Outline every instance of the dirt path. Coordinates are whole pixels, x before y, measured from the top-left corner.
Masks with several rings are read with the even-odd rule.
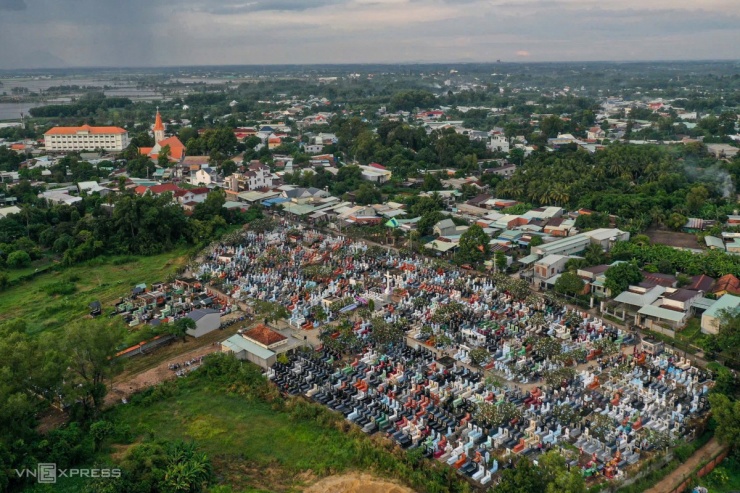
[[[208,345],[208,346],[196,348],[192,350],[179,354],[160,363],[156,366],[143,372],[132,375],[122,381],[118,381],[113,383],[106,397],[105,402],[105,406],[111,406],[121,402],[123,398],[127,399],[134,393],[167,380],[177,378],[176,370],[175,372],[168,367],[173,364],[181,364],[186,371],[196,368],[199,364],[198,361],[194,362],[191,366],[185,366],[184,363],[192,360],[198,360],[204,356],[220,350],[220,346]]]
[[[322,480],[305,490],[304,493],[414,493],[414,491],[404,486],[399,485],[386,480],[383,480],[368,474],[360,473],[350,473],[342,475],[329,477]]]
[[[709,460],[717,455],[723,448],[714,437],[696,452],[686,461],[652,488],[645,493],[661,493],[670,492],[679,485],[695,471],[701,463]]]

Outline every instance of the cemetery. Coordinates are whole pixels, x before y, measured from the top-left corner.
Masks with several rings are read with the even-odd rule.
[[[267,369],[268,377],[285,393],[304,396],[342,414],[368,434],[380,433],[404,448],[419,448],[426,456],[446,463],[480,485],[494,484],[499,470],[511,466],[519,455],[536,459],[540,453],[556,448],[585,476],[597,481],[625,478],[636,463],[683,437],[690,437],[708,410],[707,393],[712,384],[708,373],[651,341],[638,345],[635,336],[588,313],[573,310],[552,299],[539,297],[518,288],[514,279],[459,270],[419,256],[371,246],[339,236],[334,236],[285,224],[264,235],[249,231],[237,240],[215,246],[192,274],[200,280],[215,280],[234,302],[255,299],[281,304],[289,311],[289,324],[297,331],[321,329],[321,344],[310,350],[294,351]]]

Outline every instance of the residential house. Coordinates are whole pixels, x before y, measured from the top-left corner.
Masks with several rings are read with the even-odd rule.
[[[193,173],[191,171],[190,180],[190,184],[198,186],[198,185],[205,186],[214,185],[222,181],[222,178],[219,174],[216,169],[212,168],[209,166],[203,166],[198,170]]]
[[[173,195],[181,189],[176,185],[172,183],[167,183],[165,184],[159,184],[151,186],[143,185],[138,186],[133,190],[139,195],[144,195],[148,193],[155,195],[160,195],[164,193],[172,193]]]
[[[736,295],[740,295],[740,280],[732,274],[726,274],[717,280],[717,281],[712,289],[712,294],[718,297],[721,297],[728,294]]]
[[[595,266],[577,269],[576,273],[588,286],[591,293],[601,296],[609,296],[610,294],[609,290],[604,286],[605,272],[609,269],[609,265],[602,264]]]
[[[18,214],[22,211],[19,207],[15,206],[8,206],[10,207],[6,207],[0,208],[0,219],[6,218],[9,215],[14,214]]]
[[[192,204],[191,207],[194,207],[194,204],[203,203],[206,199],[208,194],[211,190],[206,187],[201,187],[192,189],[184,190],[179,190],[174,193],[175,197],[180,204]]]
[[[708,309],[702,314],[701,323],[701,332],[708,334],[719,334],[720,322],[722,316],[725,312],[736,313],[740,305],[740,297],[727,294],[719,299]]]
[[[489,150],[493,151],[497,151],[507,153],[510,151],[510,143],[504,134],[496,134],[491,137],[487,146]]]
[[[40,193],[37,197],[44,199],[51,204],[68,205],[72,205],[82,201],[82,198],[70,195],[66,189],[61,190],[51,190]]]
[[[534,267],[535,280],[545,281],[552,278],[556,275],[562,273],[565,269],[565,265],[569,259],[567,255],[552,254],[544,257],[535,262]]]
[[[711,289],[715,282],[715,279],[712,278],[703,274],[691,277],[691,283],[685,287],[691,290],[700,291],[704,293],[710,293]]]
[[[457,235],[457,227],[454,222],[450,219],[445,219],[435,224],[433,228],[433,232],[438,236],[442,236]]]

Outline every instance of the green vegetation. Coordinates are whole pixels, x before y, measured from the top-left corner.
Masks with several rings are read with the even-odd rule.
[[[356,469],[369,470],[381,475],[400,479],[419,491],[458,492],[469,491],[469,486],[452,470],[436,462],[424,461],[418,453],[408,453],[391,446],[389,441],[368,437],[344,421],[341,415],[300,399],[283,399],[274,387],[265,380],[257,367],[222,354],[207,358],[204,367],[188,378],[160,385],[135,396],[129,405],[117,407],[105,415],[105,419],[115,424],[116,429],[128,430],[129,444],[133,440],[144,445],[160,441],[171,442],[194,440],[198,449],[210,457],[219,483],[230,486],[236,491],[254,489],[276,492],[295,491],[304,486],[307,470],[320,477]],[[120,487],[110,491],[128,491]]]
[[[22,319],[27,325],[29,333],[35,334],[44,331],[61,331],[70,324],[83,318],[89,311],[88,304],[96,300],[109,307],[122,296],[126,295],[135,284],[164,281],[186,265],[188,250],[177,249],[168,252],[147,257],[120,256],[116,257],[102,257],[73,266],[43,273],[26,282],[9,287],[0,297],[0,322]],[[122,326],[120,316],[113,319],[102,317],[87,323],[93,323],[100,328]]]

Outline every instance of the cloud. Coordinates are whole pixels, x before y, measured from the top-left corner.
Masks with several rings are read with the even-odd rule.
[[[218,15],[230,15],[248,12],[273,11],[304,11],[329,5],[334,5],[342,3],[342,0],[277,0],[273,1],[265,0],[254,0],[247,2],[220,2],[214,5],[202,5],[194,7],[196,11],[205,12]]]
[[[16,11],[25,10],[27,7],[25,0],[0,0],[0,10],[9,10]]]
[[[740,59],[740,48],[736,41],[740,24],[740,2],[736,0],[626,0],[608,3],[597,0],[156,0],[0,0],[0,9],[18,11],[0,16],[0,46],[13,46],[13,50],[0,50],[0,68],[12,68],[38,51],[46,51],[74,66],[140,66],[230,64],[433,62],[514,60],[524,61],[593,60],[698,59]]]

